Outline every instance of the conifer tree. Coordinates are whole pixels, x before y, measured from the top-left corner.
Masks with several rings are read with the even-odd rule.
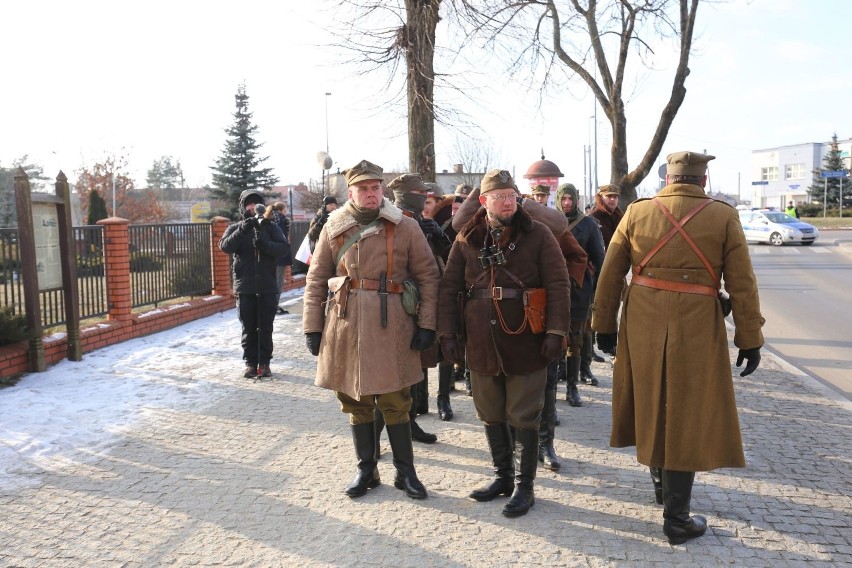
[[[95,225],[99,221],[109,217],[105,201],[98,190],[91,190],[89,194],[87,221],[87,225]]]
[[[265,192],[279,181],[270,168],[260,167],[269,157],[260,157],[258,153],[263,144],[256,142],[257,125],[252,124],[252,114],[248,109],[249,98],[244,85],[240,85],[235,96],[236,108],[233,125],[225,129],[228,138],[215,166],[211,166],[214,187],[209,190],[211,197],[226,204],[224,208],[211,214],[237,219],[239,195],[246,189],[258,189]]]
[[[824,200],[829,209],[838,207],[841,187],[841,178],[844,195],[843,208],[849,207],[852,202],[852,180],[848,177],[843,178],[835,177],[824,178],[820,175],[824,171],[848,171],[844,163],[841,151],[839,151],[837,135],[835,132],[829,150],[823,160],[823,167],[813,171],[813,179],[812,184],[808,189],[808,193],[814,202],[822,204]]]

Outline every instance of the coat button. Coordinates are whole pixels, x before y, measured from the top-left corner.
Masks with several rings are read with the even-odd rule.
[[[688,280],[689,278],[689,276],[685,274],[681,276],[683,280]]]
[[[491,325],[496,325],[497,321],[496,323],[496,320],[491,319],[493,320],[490,321]]]

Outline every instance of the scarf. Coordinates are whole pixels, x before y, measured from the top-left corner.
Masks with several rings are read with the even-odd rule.
[[[348,212],[349,212],[359,225],[366,225],[378,218],[381,206],[376,209],[370,209],[358,207],[352,200],[348,200],[345,206]]]

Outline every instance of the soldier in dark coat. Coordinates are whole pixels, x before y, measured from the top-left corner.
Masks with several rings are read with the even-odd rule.
[[[509,518],[524,515],[534,503],[533,486],[538,462],[539,424],[544,398],[547,363],[560,356],[569,324],[569,273],[558,243],[548,227],[533,220],[517,203],[518,191],[510,173],[500,169],[490,171],[483,177],[479,200],[483,206],[461,230],[451,250],[439,292],[439,336],[443,354],[451,360],[462,363],[461,346],[465,347],[468,366],[471,370],[474,404],[479,418],[483,421],[496,475],[490,484],[471,493],[472,499],[488,502],[501,495],[512,495],[502,513]],[[545,321],[525,311],[525,299],[540,297],[546,293]],[[520,446],[519,467],[515,473],[514,446],[510,426],[515,428],[515,439]]]
[[[244,220],[228,227],[218,243],[222,251],[233,255],[232,266],[239,318],[242,325],[241,343],[243,348],[243,358],[246,363],[244,374],[246,378],[271,376],[270,364],[273,348],[272,333],[279,292],[276,277],[277,258],[290,253],[289,245],[280,229],[267,218],[259,219],[256,215],[256,207],[263,204],[263,194],[258,190],[250,189],[242,192],[239,201],[239,208]]]

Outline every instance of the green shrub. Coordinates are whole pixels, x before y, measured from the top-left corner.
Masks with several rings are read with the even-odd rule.
[[[0,346],[24,340],[28,340],[32,337],[32,333],[27,328],[26,318],[21,314],[15,314],[10,306],[0,307]]]
[[[172,291],[175,296],[189,296],[206,295],[212,292],[210,259],[206,256],[197,262],[194,262],[187,265],[181,265],[171,277],[171,283]]]
[[[162,270],[164,264],[156,258],[153,254],[148,253],[132,252],[130,258],[130,268],[131,272],[154,272]]]
[[[76,258],[76,270],[78,276],[104,276],[103,256],[99,255],[84,256],[78,255]]]

